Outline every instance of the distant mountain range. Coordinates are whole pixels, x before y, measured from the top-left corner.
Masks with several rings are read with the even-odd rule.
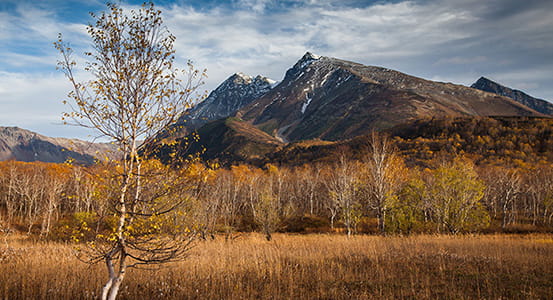
[[[100,158],[106,155],[113,157],[113,147],[111,144],[97,143],[91,143],[75,139],[57,138],[48,137],[26,130],[16,127],[0,127],[0,161],[9,160],[13,160],[29,162],[37,161],[59,163],[65,162],[70,159],[81,164],[93,164],[96,157]]]
[[[220,158],[229,161],[243,161],[262,160],[273,153],[289,147],[288,143],[300,143],[307,147],[352,139],[368,134],[374,130],[388,130],[423,119],[457,117],[546,117],[553,114],[553,104],[543,100],[534,98],[520,91],[510,89],[483,77],[470,87],[427,80],[382,67],[368,66],[335,58],[318,56],[308,52],[287,71],[283,80],[279,83],[260,75],[253,77],[240,73],[232,74],[203,101],[183,114],[174,125],[175,131],[168,131],[161,140],[174,140],[173,146],[161,146],[159,151],[154,151],[160,157],[169,152],[175,152],[181,155],[204,151],[204,158]],[[11,158],[28,161],[38,160],[60,162],[70,156],[80,161],[91,162],[96,151],[105,151],[106,145],[94,145],[61,139],[52,139],[18,129],[5,128],[0,134],[0,159]],[[189,147],[186,136],[194,131],[199,133],[200,141]],[[186,149],[169,149],[187,144]]]

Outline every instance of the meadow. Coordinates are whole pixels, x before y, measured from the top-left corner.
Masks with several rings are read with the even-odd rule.
[[[118,299],[399,299],[549,299],[553,298],[553,234],[513,235],[432,235],[392,236],[357,235],[350,238],[334,234],[310,234],[306,235],[276,234],[269,243],[262,234],[240,234],[230,241],[218,236],[215,240],[198,241],[186,260],[150,270],[131,269],[127,275]],[[0,235],[0,299],[96,299],[101,286],[107,278],[104,264],[87,265],[77,259],[74,244],[34,241],[22,235]]]

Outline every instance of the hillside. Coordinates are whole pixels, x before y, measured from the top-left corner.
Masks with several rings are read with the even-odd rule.
[[[285,142],[319,138],[325,140],[342,140],[366,134],[372,130],[390,128],[399,124],[428,117],[463,116],[540,116],[541,114],[509,98],[455,84],[430,81],[385,68],[363,65],[334,58],[317,56],[307,52],[292,68],[287,71],[284,80],[277,86],[239,111],[238,116],[271,135]]]
[[[275,151],[283,145],[280,141],[251,125],[236,118],[228,118],[210,122],[201,127],[195,132],[185,137],[176,139],[174,143],[166,144],[159,146],[152,151],[152,155],[157,157],[168,164],[171,157],[175,156],[185,158],[199,154],[205,160],[218,160],[225,164],[231,164],[237,162],[248,162],[253,163],[263,161],[266,155]]]
[[[394,144],[410,166],[416,165],[423,166],[436,157],[453,155],[464,153],[472,156],[477,164],[520,165],[526,163],[553,163],[553,119],[544,117],[446,117],[417,119],[383,131],[392,138]],[[179,140],[179,144],[170,147],[166,146],[156,155],[167,158],[168,153],[175,152],[182,157],[203,151],[202,158],[209,160],[218,160],[225,165],[230,165],[243,162],[260,166],[270,162],[280,165],[299,165],[334,161],[340,153],[346,153],[353,158],[360,159],[363,149],[369,142],[368,134],[341,141],[305,140],[285,144],[245,122],[232,118],[211,122],[199,130],[200,140],[189,147],[184,147],[185,140]]]
[[[185,112],[176,123],[175,126],[181,129],[176,131],[181,136],[186,133],[190,133],[203,125],[215,120],[223,119],[234,114],[238,110],[245,106],[266,93],[271,89],[275,81],[259,75],[254,78],[248,75],[239,72],[234,74],[228,78],[209,94],[207,98]]]
[[[553,118],[503,117],[447,117],[422,119],[394,127],[385,132],[391,137],[400,154],[405,158],[408,165],[415,165],[424,166],[437,157],[442,156],[446,157],[464,153],[471,156],[477,164],[483,165],[493,164],[502,165],[521,166],[526,163],[553,163]],[[333,161],[339,153],[346,152],[353,157],[359,159],[363,149],[369,142],[369,136],[361,136],[346,141],[309,143],[292,143],[273,153],[267,155],[267,162],[290,165],[300,165],[305,163]]]
[[[105,155],[113,156],[113,148],[110,144],[92,143],[75,139],[57,138],[48,137],[26,130],[16,127],[0,127],[0,161],[13,159],[14,160],[28,162],[36,161],[61,163],[71,159],[78,163],[88,164],[92,164],[96,157],[102,157]]]
[[[470,86],[473,88],[493,93],[513,99],[518,102],[544,114],[553,115],[553,104],[545,100],[541,99],[535,98],[519,90],[513,89],[506,87],[487,78],[482,77]]]

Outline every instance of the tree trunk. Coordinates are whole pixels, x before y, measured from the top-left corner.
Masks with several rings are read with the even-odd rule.
[[[115,278],[114,265],[113,267],[112,255],[116,253],[116,252],[111,253],[111,252],[106,255],[105,260],[106,258],[106,267],[107,265],[109,279],[108,280],[102,289],[102,291],[101,300],[107,300],[108,295],[111,289],[113,282]]]
[[[126,261],[125,263],[126,257],[124,250],[123,253],[121,253],[119,269],[118,275],[115,279],[111,288],[109,295],[108,300],[115,300],[122,282],[126,274]]]
[[[386,211],[382,209],[379,209],[377,213],[378,223],[378,227],[380,234],[385,234],[385,225]]]
[[[129,187],[134,163],[133,158],[134,151],[131,151],[131,159],[128,165],[125,166],[126,171],[120,193],[118,202],[119,206],[119,218],[117,228],[117,244],[113,250],[106,255],[106,263],[109,275],[109,279],[102,291],[102,300],[114,300],[118,293],[121,283],[124,278],[126,270],[126,244],[124,230],[126,224],[127,212],[126,199],[127,191]],[[113,257],[119,252],[119,267],[116,275],[113,263]]]
[[[269,229],[267,228],[265,228],[265,236],[267,240],[267,241],[271,241],[272,239],[272,235]]]

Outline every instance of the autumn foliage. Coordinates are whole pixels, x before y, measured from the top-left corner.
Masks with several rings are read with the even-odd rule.
[[[245,165],[239,165],[227,168],[197,162],[186,168],[171,169],[155,160],[144,161],[143,171],[163,173],[163,178],[158,176],[152,181],[143,181],[145,197],[156,199],[153,208],[162,212],[178,205],[179,209],[165,215],[153,213],[129,229],[133,235],[145,237],[152,234],[172,234],[186,231],[198,233],[204,239],[214,238],[218,233],[231,239],[237,232],[260,231],[270,240],[273,232],[300,232],[391,233],[442,232],[446,233],[499,231],[514,232],[551,230],[553,226],[553,170],[550,165],[528,165],[524,168],[476,166],[469,157],[458,156],[451,160],[435,160],[430,168],[406,168],[400,156],[395,156],[386,167],[388,178],[381,178],[392,185],[381,189],[382,197],[375,194],[374,162],[354,160],[341,156],[333,164],[314,164],[295,167],[279,167],[271,164],[261,168]],[[109,240],[116,222],[109,207],[109,200],[117,195],[112,183],[118,176],[112,164],[102,164],[86,167],[66,164],[30,163],[9,161],[0,163],[0,206],[2,226],[50,238],[85,241],[99,233]]]

